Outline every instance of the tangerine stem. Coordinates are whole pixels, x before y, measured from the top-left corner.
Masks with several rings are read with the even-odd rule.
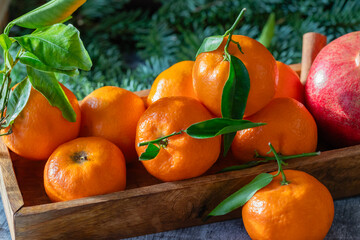
[[[278,173],[274,176],[278,176],[281,172],[282,176],[281,186],[282,185],[288,185],[290,182],[286,180],[286,177],[282,168],[282,164],[283,162],[281,157],[279,156],[274,148],[270,142],[269,145],[269,146],[274,155],[276,160],[278,164]]]
[[[277,159],[274,157],[269,157],[260,155],[256,153],[255,156],[255,158],[261,158],[264,160],[251,161],[241,165],[236,165],[229,167],[223,169],[216,173],[218,173],[240,170],[256,166],[263,163],[267,163]],[[288,164],[283,161],[284,160],[292,159],[297,158],[313,156],[317,156],[320,155],[320,151],[318,152],[306,153],[294,155],[283,156],[278,154],[281,158],[281,162],[282,166]]]
[[[227,30],[223,36],[225,37],[228,36],[228,39],[224,49],[225,55],[227,59],[229,59],[229,55],[228,50],[229,45],[232,40],[231,39],[234,31],[242,19],[243,16],[246,10],[246,8],[243,8],[241,12],[239,14],[237,18],[231,28]]]
[[[173,136],[178,135],[184,132],[182,129],[181,131],[172,133],[172,134],[166,136],[153,140],[139,143],[138,145],[139,147],[142,146],[149,145],[151,143],[155,143],[155,144],[159,143],[163,140]]]
[[[12,81],[10,76],[12,71],[14,67],[18,62],[20,60],[20,56],[24,49],[20,48],[13,63],[11,64],[10,69],[7,70],[7,64],[4,64],[4,69],[5,73],[3,77],[3,82],[1,87],[0,94],[1,98],[3,97],[2,95],[5,84],[7,81],[7,88],[5,94],[5,98],[4,96],[2,106],[1,113],[1,118],[5,117],[4,116],[5,109],[7,106],[9,96],[11,88],[11,81]],[[4,51],[5,54],[4,55],[5,58],[8,58],[8,56],[6,55],[10,54],[7,49],[7,51]],[[6,62],[7,59],[5,59],[5,62]]]
[[[294,155],[289,155],[285,156],[281,155],[281,159],[284,160],[286,160],[296,158],[307,157],[312,156],[316,156],[320,155],[320,151],[317,152],[305,153]],[[272,160],[276,160],[276,158],[274,157],[269,157],[260,155],[256,155],[255,158],[262,158],[270,161]]]

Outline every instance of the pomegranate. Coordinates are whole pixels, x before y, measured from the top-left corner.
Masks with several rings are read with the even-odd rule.
[[[312,65],[309,73],[305,87],[305,96],[306,104],[309,110],[313,115],[318,125],[320,132],[324,139],[334,146],[339,147],[360,144],[360,31],[356,31],[342,36],[333,41],[323,48],[318,55]]]

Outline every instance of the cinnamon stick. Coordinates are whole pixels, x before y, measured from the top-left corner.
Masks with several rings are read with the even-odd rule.
[[[318,33],[312,32],[310,32],[303,35],[302,55],[300,80],[303,85],[305,85],[308,74],[311,66],[317,55],[323,47],[325,47],[327,43],[327,37],[323,35]]]

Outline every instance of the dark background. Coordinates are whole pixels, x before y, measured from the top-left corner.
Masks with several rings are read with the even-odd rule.
[[[187,60],[193,60],[196,52],[204,38],[211,35],[221,35],[230,27],[243,7],[247,8],[244,19],[235,33],[258,38],[263,27],[270,13],[274,12],[276,16],[276,32],[269,49],[277,60],[290,64],[301,62],[301,44],[303,34],[310,31],[314,31],[327,35],[329,41],[346,33],[353,31],[360,30],[360,1],[356,0],[317,0],[245,0],[241,1],[227,0],[149,0],[145,1],[137,0],[88,0],[74,15],[70,23],[74,24],[81,32],[81,36],[93,61],[93,69],[89,72],[83,72],[73,79],[62,75],[60,80],[72,90],[81,99],[96,88],[106,85],[115,85],[134,91],[148,88],[159,73],[178,61]],[[9,13],[9,21],[42,4],[47,0],[12,0]],[[19,66],[15,69],[13,79],[20,81],[25,74]],[[14,27],[11,35],[23,34],[26,30]]]

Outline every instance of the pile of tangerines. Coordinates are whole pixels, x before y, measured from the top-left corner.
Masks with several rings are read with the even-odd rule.
[[[44,172],[44,184],[47,194],[52,201],[62,201],[125,190],[126,184],[126,164],[136,161],[146,148],[138,143],[154,140],[185,129],[195,123],[221,116],[221,103],[222,91],[229,74],[229,62],[224,60],[224,51],[225,39],[217,50],[202,53],[197,56],[196,61],[185,61],[177,63],[164,71],[155,79],[147,99],[142,99],[134,93],[118,87],[108,86],[97,89],[79,102],[71,91],[62,86],[77,115],[77,122],[69,122],[64,119],[59,109],[50,105],[43,95],[32,88],[28,103],[12,126],[13,133],[2,138],[4,143],[15,153],[27,159],[40,160],[47,160]],[[253,39],[245,36],[233,35],[228,52],[240,59],[245,65],[249,73],[250,87],[244,118],[253,122],[261,122],[267,125],[238,131],[232,144],[231,149],[233,156],[242,163],[254,160],[255,152],[263,156],[270,156],[268,143],[271,142],[276,151],[284,155],[292,155],[315,151],[317,146],[317,127],[313,118],[303,104],[303,87],[297,74],[287,65],[276,61],[269,51],[260,43]],[[320,239],[325,236],[331,225],[334,212],[333,202],[330,194],[326,188],[314,178],[305,173],[297,171],[285,171],[290,184],[282,187],[276,179],[269,185],[259,191],[243,208],[243,219],[250,236],[255,239]],[[184,133],[162,140],[160,152],[154,159],[142,162],[148,173],[163,181],[174,181],[196,177],[205,173],[218,159],[221,151],[222,136],[205,139],[195,139]],[[288,210],[292,213],[287,217],[283,217]],[[240,43],[242,51],[237,46],[234,42]],[[277,238],[264,236],[282,236]]]

